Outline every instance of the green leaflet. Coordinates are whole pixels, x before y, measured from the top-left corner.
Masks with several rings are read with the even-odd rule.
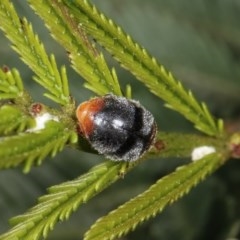
[[[4,69],[0,69],[0,100],[3,99],[8,99],[15,98],[19,96],[23,93],[23,85],[22,80],[18,71],[15,69],[10,70],[6,66],[4,71]]]
[[[96,222],[85,235],[84,240],[111,240],[124,235],[141,223],[160,212],[168,205],[179,199],[184,195],[189,192],[189,190],[197,184],[208,175],[217,169],[221,164],[224,157],[216,153],[206,156],[202,159],[185,166],[179,167],[176,171],[161,179],[157,183],[153,185],[146,191],[121,206]]]
[[[20,110],[20,109],[10,105],[2,105],[4,106],[0,107],[0,135],[12,134],[17,132],[21,132],[27,129],[28,128],[34,127],[35,123],[35,120],[29,115],[27,115]]]
[[[123,32],[123,30],[112,21],[106,17],[87,1],[75,0],[77,1],[70,1],[62,0],[71,10],[71,12],[74,16],[84,28],[88,34],[92,36],[101,44],[126,68],[130,71],[151,90],[151,92],[165,100],[167,106],[181,113],[189,120],[194,123],[196,128],[209,135],[216,136],[222,135],[223,131],[223,124],[221,120],[216,121],[211,115],[205,104],[199,104],[191,92],[185,90],[179,81],[175,80],[171,73],[167,72],[163,66],[158,63],[156,59],[149,55],[147,51],[132,40],[130,36]]]
[[[52,230],[57,221],[62,221],[68,219],[72,212],[76,211],[79,206],[84,203],[107,187],[121,177],[119,174],[126,163],[119,163],[108,161],[104,162],[104,163],[94,167],[87,173],[74,180],[49,188],[47,195],[40,197],[38,205],[32,208],[26,213],[16,217],[11,220],[11,223],[15,225],[11,230],[0,236],[1,240],[15,239],[34,240],[41,239],[47,236],[50,230]],[[128,168],[129,171],[132,168]]]
[[[57,152],[61,151],[67,142],[76,142],[77,138],[76,133],[71,130],[66,129],[65,125],[61,123],[53,121],[49,121],[46,125],[45,128],[36,132],[29,132],[18,134],[20,135],[6,137],[2,138],[0,142],[0,168],[7,168],[17,166],[22,163],[24,163],[24,171],[28,172],[34,163],[40,164],[47,155],[55,156]]]
[[[29,24],[25,18],[20,20],[12,4],[7,0],[2,0],[0,3],[0,21],[1,23],[0,28],[4,31],[6,35],[13,45],[13,49],[20,55],[22,59],[35,73],[37,75],[34,79],[41,85],[49,91],[47,96],[58,103],[65,105],[70,103],[69,91],[67,82],[66,71],[64,67],[59,71],[53,55],[52,54],[49,58],[44,48],[37,35],[34,34],[31,24]]]
[[[102,95],[106,94],[110,92],[118,95],[122,95],[118,80],[114,70],[110,71],[107,65],[103,55],[99,53],[93,44],[87,37],[84,30],[76,23],[74,18],[72,18],[68,11],[68,9],[57,1],[37,1],[29,0],[30,4],[34,9],[41,17],[45,22],[47,26],[50,30],[55,39],[61,44],[62,44],[69,54],[73,67],[87,82],[85,86],[97,94]]]

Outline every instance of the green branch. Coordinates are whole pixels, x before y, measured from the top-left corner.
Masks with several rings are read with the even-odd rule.
[[[139,161],[130,164],[126,163],[118,163],[110,161],[106,161],[106,162],[95,167],[94,167],[87,173],[75,180],[64,183],[50,188],[47,195],[44,196],[39,199],[39,203],[25,214],[15,217],[10,222],[15,226],[4,234],[0,236],[0,240],[7,240],[15,237],[26,240],[39,239],[43,236],[46,237],[58,221],[62,221],[68,219],[72,213],[78,209],[83,204],[112,184],[141,162]],[[159,181],[161,181],[168,186],[173,185],[173,188],[169,187],[169,191],[171,190],[178,191],[174,188],[182,187],[182,189],[190,189],[191,185],[191,178],[195,178],[194,185],[199,181],[204,178],[205,174],[209,173],[215,169],[220,165],[222,159],[218,157],[216,159],[207,157],[207,159],[198,161],[180,169],[182,171],[172,174],[170,178],[166,177]],[[185,145],[180,147],[178,143],[182,141],[184,135],[179,136],[176,140],[177,134],[173,134],[161,133],[161,138],[166,145],[163,151],[163,156],[168,156],[175,153],[176,151],[185,156],[189,156],[192,150]],[[210,138],[206,141],[205,137],[194,142],[194,139],[197,140],[197,136],[187,135],[186,138],[193,141],[191,147],[196,147],[203,144],[213,144],[214,140]],[[157,190],[164,189],[162,185],[159,185]],[[187,179],[186,184],[184,181]],[[51,122],[55,124],[57,122]]]
[[[102,95],[106,94],[111,92],[117,95],[122,95],[118,81],[114,69],[111,72],[109,69],[102,53],[99,53],[92,42],[88,38],[85,32],[81,27],[70,14],[67,9],[58,1],[53,0],[43,1],[45,2],[39,1],[29,0],[30,4],[34,9],[41,17],[45,22],[47,26],[50,30],[55,39],[61,44],[62,44],[69,54],[73,67],[87,82],[85,86],[97,94]]]
[[[185,90],[180,82],[176,80],[170,73],[166,71],[164,67],[158,63],[156,59],[151,56],[145,49],[141,47],[117,25],[101,13],[86,0],[84,1],[80,0],[72,1],[62,0],[69,8],[71,13],[84,28],[86,32],[94,38],[101,44],[127,69],[131,72],[150,89],[150,91],[165,101],[167,106],[179,112],[189,120],[194,123],[196,128],[207,134],[214,136],[221,136],[223,133],[223,124],[221,120],[215,121],[205,104],[199,104],[196,100],[191,92]]]
[[[131,230],[135,229],[137,225],[161,212],[167,205],[171,204],[189,192],[192,187],[193,187],[208,175],[218,168],[223,160],[222,156],[216,153],[217,154],[211,154],[198,161],[192,163],[186,166],[178,168],[175,172],[159,180],[156,184],[152,185],[149,189],[126,203],[104,217],[98,220],[85,235],[85,240],[112,239],[119,237],[121,237],[126,234]]]
[[[193,150],[198,147],[207,146],[215,148],[217,152],[222,152],[225,147],[226,139],[218,139],[204,135],[200,136],[196,134],[186,134],[170,132],[164,132],[160,131],[157,135],[155,144],[145,156],[147,158],[177,158],[175,157],[182,158],[190,158]]]
[[[26,213],[12,219],[11,222],[14,226],[11,230],[0,236],[1,240],[19,239],[30,240],[37,240],[47,236],[50,230],[52,230],[57,221],[62,221],[68,219],[71,214],[78,209],[78,207],[100,192],[121,177],[119,174],[126,163],[121,164],[114,162],[109,161],[94,167],[89,172],[74,180],[52,187],[48,190],[49,194],[41,197],[38,204]]]
[[[39,203],[24,214],[12,219],[13,228],[0,236],[0,240],[19,239],[29,240],[45,238],[54,227],[57,222],[65,220],[82,205],[116,181],[142,161],[151,157],[169,157],[174,156],[189,157],[197,147],[210,147],[211,153],[203,158],[178,169],[173,173],[161,179],[146,191],[123,205],[98,221],[85,235],[85,240],[104,239],[112,239],[122,236],[141,223],[160,212],[167,206],[181,197],[208,175],[217,169],[230,154],[226,139],[159,132],[154,146],[141,160],[129,163],[115,162],[108,161],[93,168],[89,172],[74,180],[50,188],[47,194],[39,199]],[[68,51],[74,69],[85,78],[87,88],[100,95],[111,92],[117,95],[122,95],[115,71],[109,69],[102,53],[99,52],[92,39],[95,39],[111,53],[124,67],[128,69],[155,94],[165,100],[167,106],[179,112],[195,124],[196,128],[210,135],[219,137],[223,135],[223,125],[221,120],[215,120],[204,103],[198,103],[192,93],[188,91],[145,50],[136,43],[115,24],[101,13],[86,0],[69,1],[65,0],[51,0],[39,1],[29,0],[30,4],[45,22],[54,37]],[[33,79],[49,91],[44,95],[63,106],[62,111],[52,110],[55,114],[41,112],[41,104],[36,104],[31,110],[29,98],[25,94],[21,79],[17,70],[0,69],[0,99],[11,99],[12,105],[5,105],[0,107],[0,132],[2,136],[0,140],[0,168],[7,168],[24,164],[24,171],[28,172],[33,164],[40,164],[47,155],[55,156],[68,143],[78,147],[76,128],[75,105],[69,96],[68,84],[65,66],[59,70],[53,55],[49,57],[31,26],[25,18],[20,20],[12,4],[7,0],[1,0],[0,5],[0,27],[12,43],[15,51],[19,53],[24,62],[34,71],[37,76]],[[48,117],[44,126],[39,127],[38,121],[45,113]],[[128,87],[127,96],[131,95]]]
[[[26,19],[24,18],[20,20],[12,4],[7,0],[2,0],[0,3],[0,28],[4,31],[6,35],[13,45],[13,49],[20,55],[22,59],[35,73],[37,75],[34,79],[41,85],[49,91],[49,93],[45,94],[46,96],[54,101],[63,105],[67,105],[70,101],[68,85],[67,80],[65,67],[62,67],[60,71],[58,69],[53,54],[49,58],[44,48],[37,35],[35,35],[32,29],[32,25],[28,23]]]
[[[68,130],[64,124],[54,121],[49,121],[46,125],[44,129],[32,132],[28,132],[24,133],[14,136],[4,137],[0,142],[0,168],[7,168],[17,166],[22,163],[24,163],[24,171],[28,172],[33,164],[36,163],[40,165],[43,160],[48,155],[55,156],[57,152],[61,151],[66,143],[70,142],[72,143],[76,142],[77,138],[76,133],[71,130]]]

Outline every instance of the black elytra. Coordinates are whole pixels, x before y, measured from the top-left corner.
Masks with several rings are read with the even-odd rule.
[[[150,148],[154,141],[157,129],[153,115],[136,101],[127,99],[126,98],[108,94],[102,97],[94,98],[80,105],[77,110],[77,115],[80,128],[94,149],[108,158],[112,160],[121,161],[134,161],[138,159]]]

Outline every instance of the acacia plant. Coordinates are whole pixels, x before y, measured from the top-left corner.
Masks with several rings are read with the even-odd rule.
[[[197,101],[192,92],[184,88],[182,84],[153,57],[110,19],[105,16],[90,3],[86,0],[77,0],[73,1],[65,0],[28,0],[29,4],[44,21],[55,40],[59,42],[69,55],[70,62],[75,71],[85,79],[84,87],[88,88],[96,95],[104,95],[110,93],[121,96],[131,97],[130,88],[123,92],[119,82],[116,71],[109,68],[98,45],[102,46],[109,53],[126,69],[134,75],[150,92],[165,101],[167,107],[181,114],[192,123],[200,134],[185,134],[165,132],[161,128],[157,134],[155,146],[141,159],[133,163],[117,162],[107,160],[95,166],[86,173],[75,179],[49,188],[48,193],[40,198],[37,205],[31,208],[23,214],[10,219],[11,228],[0,236],[1,240],[14,239],[35,240],[45,238],[59,221],[67,220],[71,214],[92,198],[131,171],[144,161],[148,161],[152,158],[171,157],[189,157],[192,161],[159,180],[148,189],[100,219],[87,231],[83,239],[87,240],[100,239],[114,239],[126,234],[140,224],[159,213],[166,207],[186,194],[196,185],[215,171],[232,157],[239,157],[239,144],[240,140],[238,134],[230,135],[225,132],[223,120],[214,118],[205,104]],[[19,71],[5,66],[0,69],[0,132],[1,136],[0,147],[0,165],[1,169],[12,168],[22,165],[25,173],[30,172],[33,165],[41,165],[44,159],[49,155],[53,157],[64,148],[69,146],[84,150],[85,143],[82,137],[78,132],[78,126],[75,114],[76,107],[74,97],[70,95],[66,68],[63,66],[59,68],[53,55],[48,55],[41,41],[26,18],[20,18],[16,12],[10,0],[0,0],[0,27],[22,60],[36,75],[32,78],[46,90],[45,96],[61,106],[55,109],[40,103],[35,103],[25,88]]]

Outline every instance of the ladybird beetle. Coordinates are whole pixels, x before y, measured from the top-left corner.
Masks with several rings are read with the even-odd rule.
[[[136,101],[127,99],[124,97],[120,97],[109,94],[104,96],[91,99],[79,105],[76,111],[76,114],[81,133],[88,140],[92,147],[100,153],[105,155],[108,159],[119,161],[134,161],[141,157],[151,146],[153,144],[157,130],[156,123],[152,114]]]

